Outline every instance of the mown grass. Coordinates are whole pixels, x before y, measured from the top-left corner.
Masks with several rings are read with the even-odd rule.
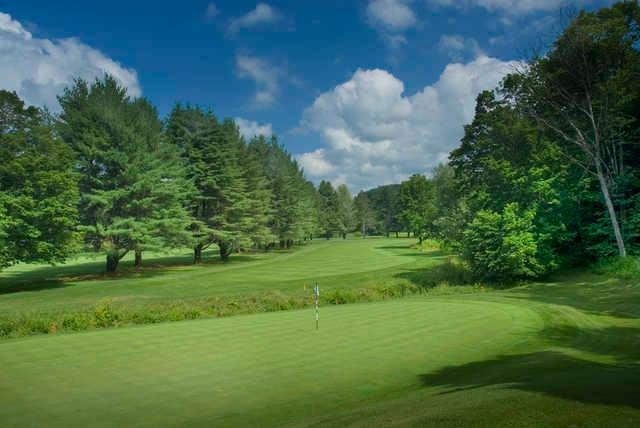
[[[364,304],[322,306],[319,331],[315,330],[312,308],[300,310],[8,340],[0,343],[0,401],[0,420],[3,426],[389,426],[638,426],[640,417],[640,283],[588,272],[576,272],[506,290],[442,296],[418,296]]]
[[[419,293],[439,285],[433,292],[443,293],[474,291],[473,287],[450,289],[446,270],[438,271],[444,277],[432,283],[422,281],[416,274],[446,261],[445,254],[434,248],[422,252],[412,248],[413,240],[369,238],[331,241],[321,240],[293,250],[234,255],[228,263],[219,262],[212,253],[204,265],[190,265],[190,253],[146,256],[144,269],[135,269],[129,259],[124,260],[119,273],[107,276],[102,273],[103,263],[94,257],[82,257],[66,265],[54,266],[22,265],[8,270],[0,276],[0,338],[85,330],[99,328],[225,316],[241,314],[303,308],[311,304],[310,285],[318,281],[322,290],[322,300],[328,304],[338,304],[376,301]],[[105,307],[111,315],[106,321],[99,316]]]

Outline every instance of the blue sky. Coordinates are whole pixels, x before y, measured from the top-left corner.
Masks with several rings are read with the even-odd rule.
[[[427,173],[458,143],[464,123],[472,119],[473,100],[479,91],[491,88],[532,49],[543,46],[559,28],[559,9],[568,4],[560,0],[427,0],[221,1],[111,1],[97,8],[95,2],[21,0],[0,3],[0,87],[16,91],[30,103],[56,108],[55,95],[76,75],[90,79],[107,71],[113,74],[136,96],[147,96],[165,116],[177,100],[212,107],[219,117],[236,117],[244,133],[275,132],[290,152],[297,156],[310,179],[348,183],[352,191],[401,180],[414,172]],[[589,9],[611,3],[606,0],[579,0],[571,4]]]

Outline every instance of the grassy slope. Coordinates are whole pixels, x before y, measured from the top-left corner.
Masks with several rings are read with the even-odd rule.
[[[312,311],[304,310],[9,340],[0,343],[0,426],[172,426],[256,426],[433,425],[602,426],[639,426],[640,414],[640,284],[634,281],[620,282],[602,276],[574,273],[545,284],[536,284],[507,291],[443,297],[414,297],[394,301],[322,308],[321,331],[313,331]],[[62,281],[63,286],[34,292],[12,292],[0,297],[1,307],[17,306],[78,305],[107,295],[139,301],[217,293],[255,292],[273,287],[288,291],[297,290],[309,274],[320,276],[321,284],[343,287],[409,277],[441,259],[438,254],[422,255],[408,249],[409,240],[320,242],[298,252],[251,256],[252,261],[161,269],[105,280]],[[40,288],[44,273],[92,272],[96,266],[77,264],[67,267],[14,270],[5,275],[5,288]]]
[[[275,290],[300,293],[304,282],[319,280],[323,289],[374,285],[397,278],[399,274],[439,261],[438,254],[427,255],[407,248],[410,240],[396,239],[355,239],[327,241],[318,240],[302,248],[289,252],[246,254],[234,256],[228,264],[219,263],[213,256],[210,262],[201,266],[189,265],[190,255],[146,259],[146,264],[153,267],[137,271],[125,264],[120,275],[112,278],[101,276],[102,260],[81,259],[71,264],[56,267],[32,265],[16,266],[0,275],[0,312],[7,313],[41,310],[75,309],[93,305],[102,298],[108,297],[131,306],[208,296],[255,293]]]
[[[637,426],[640,422],[640,284],[620,282],[593,275],[571,274],[550,283],[527,286],[508,291],[433,298],[410,298],[387,302],[322,308],[321,331],[313,331],[312,311],[306,310],[234,317],[13,340],[0,343],[0,420],[3,426],[111,426],[314,425],[321,426],[368,425],[421,425],[456,426],[462,424],[536,426]]]

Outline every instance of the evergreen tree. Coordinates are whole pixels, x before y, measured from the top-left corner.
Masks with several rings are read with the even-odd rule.
[[[334,234],[340,232],[340,221],[338,203],[338,196],[331,183],[323,179],[319,185],[318,192],[320,196],[320,218],[321,228],[326,239],[330,239]]]
[[[366,237],[368,231],[375,226],[376,221],[375,214],[373,210],[370,205],[369,198],[366,192],[361,191],[354,199],[354,202],[356,217],[361,233],[362,238]]]
[[[234,248],[240,248],[243,241],[250,238],[246,231],[251,227],[246,218],[251,209],[247,192],[247,172],[241,163],[243,143],[235,123],[229,119],[219,124],[211,112],[194,107],[177,105],[172,112],[167,123],[166,137],[169,142],[179,147],[187,164],[189,178],[193,181],[196,191],[191,199],[192,216],[195,220],[191,226],[194,242],[194,263],[201,263],[203,251],[214,244],[218,246],[221,259],[226,261]]]
[[[115,272],[120,260],[131,251],[137,252],[139,263],[142,251],[181,245],[189,238],[185,230],[190,222],[188,212],[184,209],[185,197],[190,191],[184,168],[177,158],[175,150],[163,144],[160,133],[161,127],[156,111],[145,99],[132,100],[111,76],[107,76],[90,85],[79,79],[58,98],[63,111],[60,116],[59,131],[62,137],[75,152],[77,170],[80,175],[80,218],[86,240],[94,249],[104,251],[107,257],[106,272]]]
[[[340,184],[337,189],[337,200],[339,224],[339,231],[343,238],[346,239],[346,234],[354,230],[356,221],[355,214],[355,210],[352,196],[348,188],[345,184]]]
[[[14,93],[0,90],[0,268],[19,262],[63,262],[75,248],[78,198],[77,177],[73,172],[73,153],[55,133],[45,113],[34,107],[25,107],[23,101]]]

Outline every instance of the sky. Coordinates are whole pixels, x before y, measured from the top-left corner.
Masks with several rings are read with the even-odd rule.
[[[562,26],[568,11],[610,5],[612,0],[417,0],[218,1],[214,2],[192,0],[143,2],[112,0],[97,8],[97,2],[0,0],[0,88],[15,91],[28,103],[60,111],[55,97],[77,77],[92,80],[110,72],[134,97],[147,97],[165,118],[178,101],[212,108],[218,118],[233,117],[247,139],[256,134],[276,134],[287,150],[295,156],[311,181],[330,180],[336,185],[346,183],[352,192],[401,181],[414,173],[428,173],[458,145],[465,124],[472,120],[476,95],[482,90],[494,88],[501,79],[535,51],[543,51]]]

